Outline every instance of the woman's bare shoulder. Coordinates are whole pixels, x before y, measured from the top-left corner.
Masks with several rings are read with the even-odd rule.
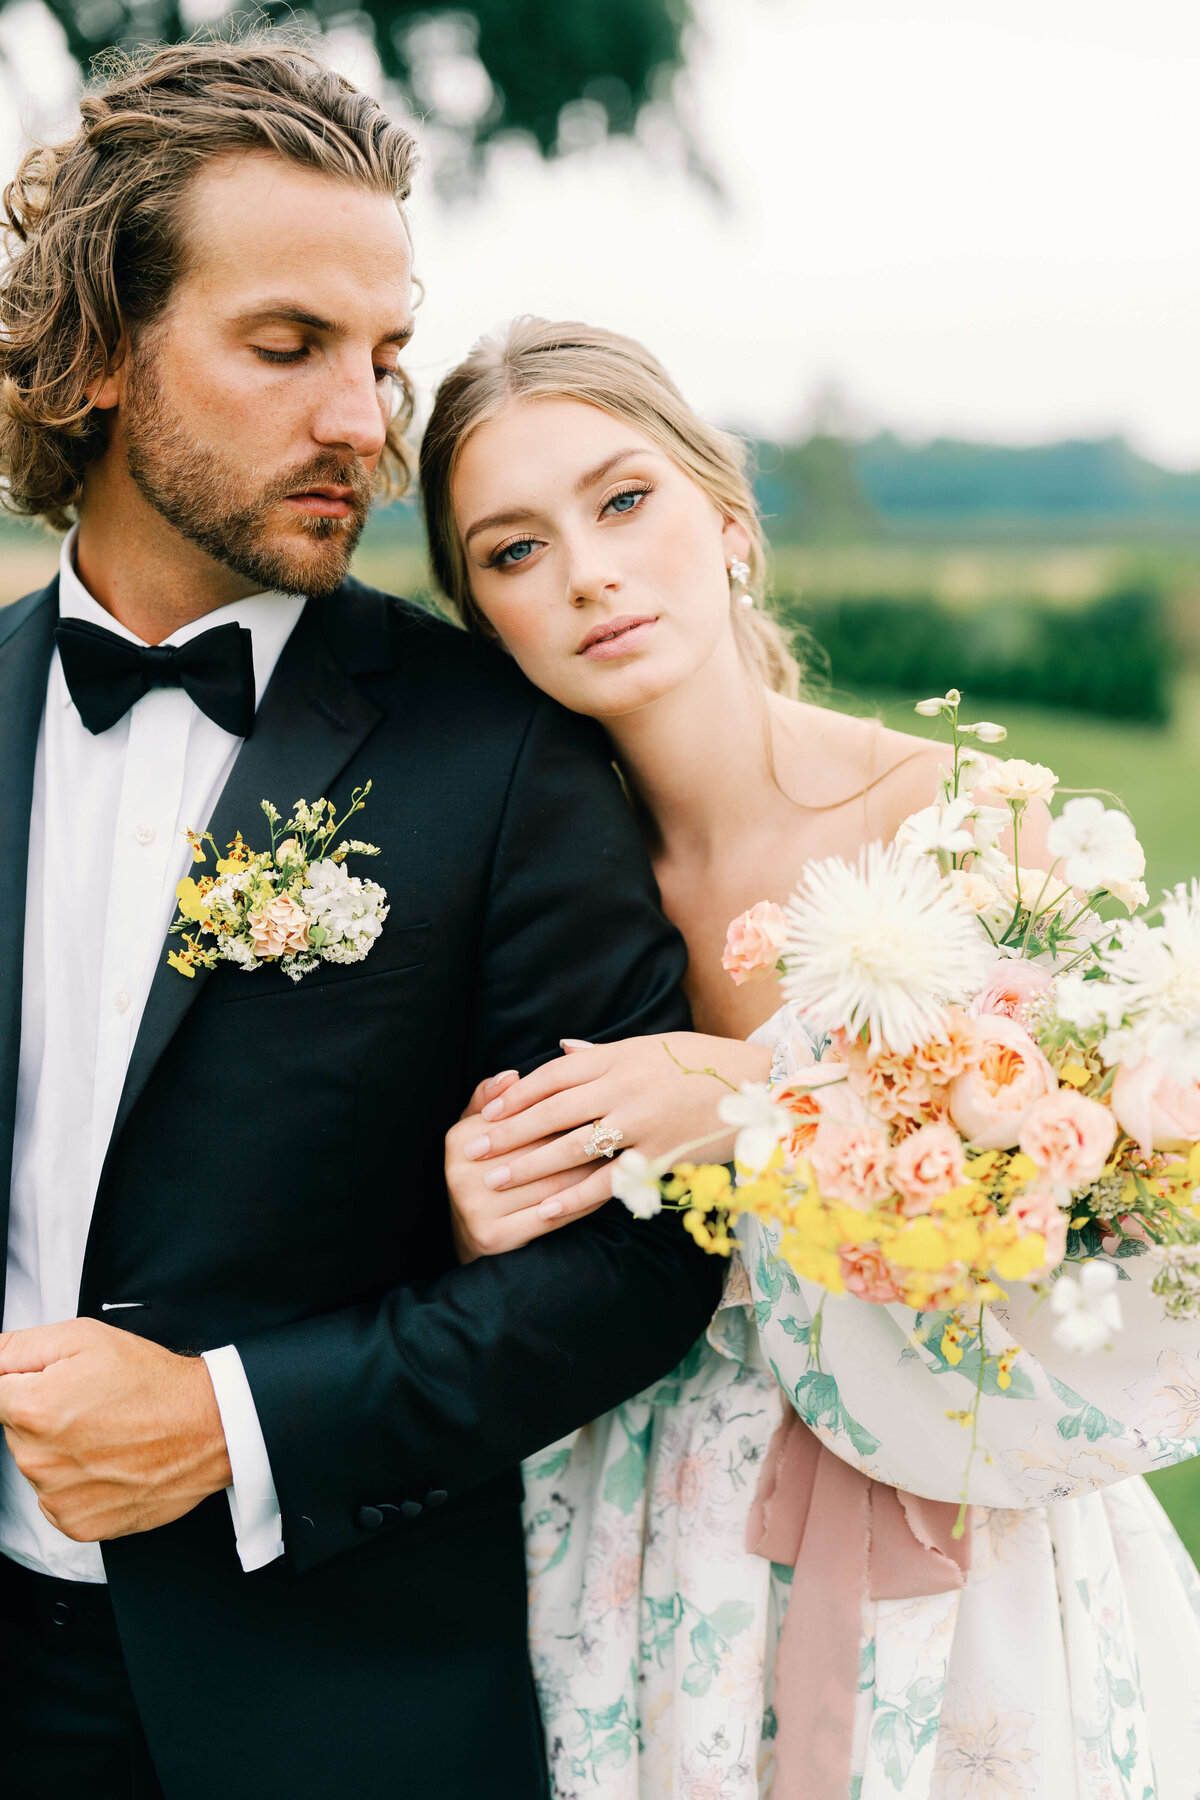
[[[949,759],[945,745],[889,728],[878,719],[859,717],[803,702],[789,702],[784,724],[794,749],[797,785],[790,790],[802,793],[806,804],[816,807],[834,807],[869,795],[871,814],[883,817],[894,813],[896,825],[911,812],[931,803],[936,796],[939,767]]]

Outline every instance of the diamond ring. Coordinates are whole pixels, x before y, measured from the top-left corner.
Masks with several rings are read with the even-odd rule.
[[[590,1158],[599,1157],[611,1158],[622,1142],[624,1134],[619,1128],[602,1126],[599,1121],[595,1121],[583,1146],[585,1155]]]

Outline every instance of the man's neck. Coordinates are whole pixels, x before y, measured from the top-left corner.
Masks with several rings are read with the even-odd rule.
[[[75,556],[79,580],[99,605],[146,644],[159,644],[181,627],[225,605],[259,591],[259,587],[213,559],[178,532],[125,484],[106,494],[104,481],[89,482],[80,510]]]

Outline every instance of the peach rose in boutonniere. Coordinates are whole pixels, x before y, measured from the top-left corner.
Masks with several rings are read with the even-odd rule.
[[[253,954],[260,959],[298,953],[309,947],[309,921],[304,911],[286,893],[277,895],[248,919]]]

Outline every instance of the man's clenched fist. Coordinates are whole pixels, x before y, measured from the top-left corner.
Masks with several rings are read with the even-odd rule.
[[[16,1463],[36,1491],[42,1513],[63,1533],[78,1542],[99,1541],[152,1529],[185,1514],[207,1496],[229,1485],[232,1478],[218,1408],[206,1365],[199,1357],[185,1357],[96,1320],[75,1320],[0,1334],[0,1423]]]

